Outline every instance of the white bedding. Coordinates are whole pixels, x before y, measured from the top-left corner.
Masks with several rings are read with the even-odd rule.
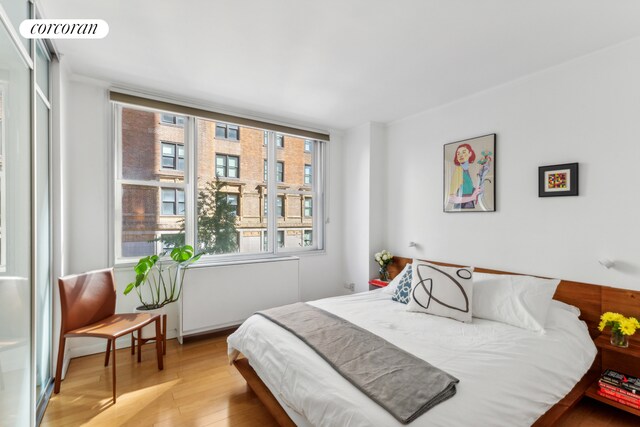
[[[382,337],[388,341],[458,378],[457,394],[416,419],[410,426],[528,426],[565,396],[589,369],[596,355],[596,349],[584,323],[572,313],[557,307],[550,307],[544,334],[539,333],[492,321],[474,318],[470,325],[450,319],[406,311],[403,304],[392,301],[390,295],[379,291],[372,291],[358,294],[315,301],[310,304],[335,314]],[[256,371],[278,399],[314,426],[398,426],[402,425],[387,412],[349,383],[312,350],[296,337],[263,317],[253,315],[228,339],[229,353],[233,358],[238,350],[247,357]]]

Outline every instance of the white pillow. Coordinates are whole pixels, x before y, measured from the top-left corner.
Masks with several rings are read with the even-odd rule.
[[[545,279],[528,276],[510,275],[500,275],[475,272],[473,280],[474,284],[473,315],[478,318],[488,319],[539,332],[544,332],[545,322],[551,301],[560,280],[554,279]]]
[[[413,278],[412,276],[411,298],[407,305],[407,311],[416,311],[454,319],[464,322],[472,322],[473,267],[445,267],[431,264],[414,259],[412,267]]]
[[[578,307],[553,299],[552,298],[551,305],[552,306],[554,306],[563,310],[568,311],[572,313],[576,316],[578,317],[581,315],[581,311]]]
[[[410,264],[406,264],[402,271],[394,277],[388,285],[382,289],[382,292],[388,294],[394,294],[394,293],[398,286],[403,276],[406,274]]]

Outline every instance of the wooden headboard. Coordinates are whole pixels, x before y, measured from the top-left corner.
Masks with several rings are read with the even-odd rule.
[[[555,299],[577,307],[581,310],[581,319],[585,321],[593,338],[599,334],[598,326],[601,314],[607,311],[617,312],[640,319],[640,292],[636,291],[571,281],[561,280],[553,299]],[[407,263],[411,263],[414,259],[395,256],[392,264],[389,265],[388,270],[391,278],[399,274]],[[519,273],[508,272],[475,267],[473,271],[495,274],[511,274],[518,275]],[[463,267],[461,265],[425,260],[434,264],[444,266]],[[630,337],[630,341],[640,342],[640,333]]]

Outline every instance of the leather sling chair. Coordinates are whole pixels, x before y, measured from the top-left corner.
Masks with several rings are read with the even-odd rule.
[[[116,292],[113,269],[103,269],[82,274],[67,276],[59,279],[60,298],[61,304],[61,329],[54,389],[54,393],[60,393],[61,375],[66,339],[74,337],[93,337],[107,339],[107,343],[105,359],[105,368],[109,363],[109,354],[113,353],[112,370],[113,402],[116,403],[116,338],[139,331],[145,326],[155,322],[156,337],[155,335],[158,369],[163,370],[163,363],[160,315],[148,313],[137,313],[115,314],[116,298]]]

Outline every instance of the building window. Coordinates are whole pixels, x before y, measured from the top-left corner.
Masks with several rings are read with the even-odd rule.
[[[311,246],[313,241],[312,240],[312,230],[304,230],[303,233],[303,246],[306,247]]]
[[[304,201],[304,216],[307,217],[312,217],[313,212],[312,205],[312,198],[305,198]]]
[[[226,200],[229,206],[233,207],[235,212],[236,216],[240,216],[239,203],[239,195],[234,193],[227,193],[226,196]]]
[[[239,140],[239,126],[223,123],[216,123],[216,130],[215,134],[216,138],[222,139],[235,140]]]
[[[268,176],[268,163],[266,159],[264,161],[263,173],[264,177],[263,178],[264,182],[267,182]]]
[[[185,211],[185,203],[184,190],[170,188],[161,188],[162,206],[162,215],[183,215]]]
[[[163,113],[160,115],[161,121],[161,123],[166,124],[176,125],[180,126],[184,126],[185,121],[185,117],[183,116],[174,115],[170,114]]]
[[[305,164],[304,167],[304,184],[306,184],[310,185],[312,182],[312,169],[311,165],[307,164]]]
[[[162,154],[162,169],[173,169],[175,170],[184,171],[184,144],[178,144],[162,142],[161,146]]]
[[[230,155],[216,154],[216,177],[239,178],[239,157]]]
[[[209,257],[235,253],[242,258],[249,259],[266,251],[276,253],[323,249],[325,225],[324,217],[325,143],[294,134],[278,135],[276,131],[227,124],[196,116],[184,116],[114,102],[114,119],[118,124],[114,144],[113,203],[114,263],[130,262],[141,257],[158,254],[179,244],[188,244]],[[212,141],[231,147],[217,151],[193,150],[202,141]],[[289,145],[286,159],[275,148],[284,145],[285,136]],[[307,247],[309,239],[304,230],[313,231],[313,242]],[[186,170],[192,171],[192,179],[187,179]],[[274,148],[265,151],[265,141]],[[243,137],[242,143],[236,143],[241,132]],[[286,223],[287,227],[278,230],[277,226]],[[285,177],[285,162],[290,169]],[[266,230],[275,227],[267,236]],[[266,192],[273,195],[267,200]],[[241,159],[243,171],[240,175]]]
[[[284,182],[284,162],[280,161],[278,161],[276,165],[276,180],[279,184]]]
[[[285,196],[278,196],[276,200],[276,213],[278,217],[284,217],[285,208],[284,197]]]

